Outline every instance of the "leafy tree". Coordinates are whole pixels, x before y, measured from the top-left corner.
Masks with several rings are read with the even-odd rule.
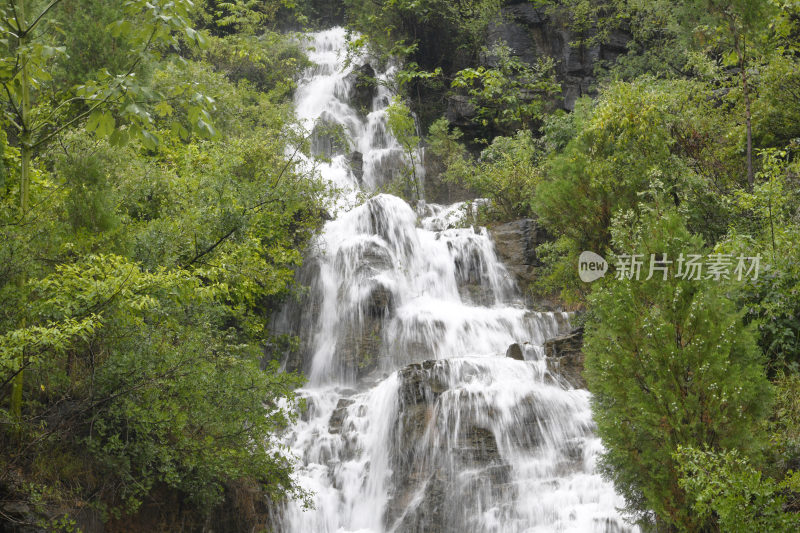
[[[756,343],[753,325],[743,326],[742,315],[725,293],[730,289],[711,280],[676,279],[679,254],[703,253],[703,240],[689,234],[679,213],[659,199],[654,206],[643,210],[640,217],[629,215],[616,219],[613,242],[619,254],[634,254],[671,260],[665,280],[660,270],[648,281],[644,270],[640,279],[609,280],[592,291],[585,338],[586,378],[593,397],[593,414],[606,449],[601,458],[601,468],[627,500],[627,510],[640,521],[655,523],[657,529],[699,531],[713,522],[713,516],[693,512],[693,498],[681,482],[680,464],[673,455],[682,446],[716,450],[737,449],[747,456],[758,451],[764,442],[763,420],[770,407],[771,388],[763,370],[763,358]]]
[[[462,185],[479,197],[489,199],[490,203],[487,215],[490,220],[511,220],[516,218],[533,216],[531,205],[536,186],[541,175],[540,161],[543,153],[529,131],[522,130],[512,137],[496,137],[490,146],[483,150],[477,160],[473,160],[459,142],[461,135],[460,131],[449,132],[446,119],[441,119],[431,126],[427,140],[429,151],[443,162],[442,180]]]
[[[321,223],[327,188],[299,167],[296,154],[308,153],[308,143],[294,121],[289,90],[304,57],[290,44],[271,33],[268,39],[247,41],[253,63],[233,57],[219,70],[200,53],[179,59],[160,44],[137,67],[138,84],[152,95],[168,95],[167,101],[139,103],[150,115],[147,128],[159,144],[129,134],[125,145],[118,142],[133,124],[124,122],[110,136],[87,130],[93,115],[63,125],[57,136],[31,153],[31,208],[21,217],[16,193],[21,169],[21,146],[12,128],[0,135],[3,182],[0,186],[0,403],[0,482],[6,486],[10,473],[21,477],[28,489],[16,494],[46,515],[59,517],[67,509],[92,506],[106,520],[127,515],[134,521],[136,509],[160,495],[174,497],[188,513],[187,527],[199,527],[235,483],[247,485],[272,501],[305,496],[291,478],[293,464],[275,440],[290,421],[300,376],[280,372],[275,360],[297,343],[270,331],[270,318],[281,302],[296,291],[294,273],[303,260],[301,252]],[[214,125],[224,136],[188,136],[186,131],[199,104],[181,105],[184,95],[173,92],[176,87],[199,88],[214,96]],[[83,61],[72,71],[64,61],[65,72],[40,85],[31,116],[50,107],[67,79],[84,71]],[[84,113],[91,105],[79,98],[63,106],[57,114]],[[20,401],[8,404],[12,382],[24,371],[27,378],[13,392]],[[212,47],[236,49],[236,38],[212,39]],[[115,123],[125,113],[110,103]],[[55,121],[41,133],[55,133]],[[76,42],[67,30],[64,42]]]
[[[36,13],[29,13],[32,3],[28,0],[14,0],[0,7],[0,28],[7,37],[0,42],[0,82],[4,86],[0,98],[4,108],[4,123],[15,132],[20,147],[19,200],[21,218],[28,215],[31,177],[31,158],[65,129],[88,118],[87,129],[102,137],[110,137],[115,143],[123,143],[133,136],[153,148],[157,143],[157,138],[150,130],[153,120],[145,105],[164,103],[168,98],[183,95],[194,101],[188,108],[189,125],[196,131],[208,135],[214,134],[208,111],[213,101],[196,92],[192,86],[173,87],[170,94],[154,92],[137,81],[136,70],[142,61],[158,55],[157,45],[179,46],[180,40],[176,33],[185,34],[192,42],[203,43],[203,37],[188,25],[187,18],[191,4],[190,0],[164,1],[129,0],[124,6],[129,18],[117,22],[112,29],[113,36],[122,37],[134,47],[134,58],[125,72],[98,71],[96,80],[88,80],[72,94],[59,92],[56,101],[48,102],[44,96],[46,84],[53,80],[48,67],[54,57],[64,52],[64,48],[52,46],[39,30],[53,18],[52,12],[62,1],[54,0]],[[18,415],[23,373],[16,378],[13,411]],[[69,113],[77,102],[84,104],[76,111]],[[188,135],[187,128],[177,125],[181,134]]]
[[[786,491],[800,491],[800,474],[794,472],[779,482],[763,475],[735,450],[719,452],[679,447],[675,455],[680,465],[681,478],[679,483],[688,493],[694,511],[702,518],[710,519],[716,517],[721,531],[732,533],[745,533],[755,531],[794,531],[800,528],[800,514],[784,510],[787,503]]]
[[[637,208],[641,195],[654,183],[661,183],[673,200],[686,214],[690,228],[714,241],[727,231],[728,207],[719,193],[729,192],[736,183],[736,145],[730,134],[729,116],[713,108],[708,99],[699,95],[709,90],[700,83],[677,81],[657,81],[646,77],[630,83],[617,82],[609,86],[597,102],[584,101],[577,104],[575,114],[568,121],[558,120],[545,127],[545,145],[565,146],[553,152],[544,164],[544,175],[536,190],[533,209],[551,233],[566,241],[558,248],[568,255],[550,254],[559,264],[551,266],[547,282],[552,287],[561,287],[563,295],[578,300],[586,287],[577,283],[574,265],[581,250],[591,250],[602,254],[610,244],[611,221],[619,212]]]
[[[9,37],[3,40],[0,61],[0,81],[4,87],[2,97],[5,108],[5,121],[16,133],[20,141],[21,159],[20,186],[20,206],[23,213],[28,211],[31,157],[63,130],[88,118],[87,128],[102,137],[111,136],[118,143],[132,137],[140,139],[152,147],[158,141],[151,131],[152,117],[142,104],[156,104],[185,93],[194,103],[190,110],[190,127],[199,132],[213,135],[208,110],[212,102],[189,87],[174,87],[172,94],[155,94],[137,81],[136,70],[143,62],[159,56],[159,46],[180,47],[180,34],[199,45],[205,39],[189,25],[187,18],[191,4],[188,0],[164,1],[129,0],[124,6],[128,18],[116,22],[111,29],[112,35],[122,38],[133,48],[132,60],[124,72],[99,71],[96,79],[87,80],[72,94],[60,93],[61,97],[53,103],[45,101],[43,85],[52,80],[48,66],[54,57],[64,52],[64,47],[52,47],[38,30],[51,21],[53,11],[63,0],[54,0],[37,13],[28,13],[30,1],[16,0],[3,6],[0,21],[4,34]],[[77,101],[86,105],[70,116],[62,114]]]
[[[443,0],[346,0],[345,5],[349,26],[364,36],[356,43],[367,44],[374,55],[382,58],[401,57],[405,60],[404,71],[398,77],[398,81],[405,84],[406,95],[414,97],[415,110],[423,130],[443,114],[442,104],[448,92],[447,81],[458,71],[476,63],[482,47],[486,42],[486,34],[490,24],[501,16],[502,0],[462,0],[458,2]]]
[[[408,171],[410,175],[410,180],[415,191],[416,199],[422,199],[420,182],[418,178],[416,168],[418,163],[417,158],[417,152],[420,142],[420,138],[417,134],[416,120],[408,107],[400,98],[396,97],[387,109],[388,119],[388,125],[390,130],[402,147],[408,160]]]
[[[735,66],[738,70],[743,101],[746,132],[746,161],[748,186],[752,189],[754,182],[752,114],[751,108],[752,90],[749,76],[755,50],[763,39],[772,13],[771,4],[768,0],[737,0],[731,1],[709,0],[691,0],[684,4],[685,11],[682,18],[683,27],[694,35],[702,34],[702,42],[709,44],[722,52],[722,66]],[[692,22],[700,24],[693,27]]]
[[[520,129],[530,129],[542,120],[547,105],[560,90],[560,86],[555,79],[553,58],[540,59],[535,65],[530,65],[520,59],[508,46],[499,44],[484,52],[491,58],[493,66],[487,67],[468,68],[457,72],[451,86],[456,89],[465,89],[475,110],[475,121],[484,127],[488,127],[492,137],[497,134],[508,134]]]

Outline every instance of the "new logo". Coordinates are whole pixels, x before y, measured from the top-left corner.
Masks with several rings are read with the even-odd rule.
[[[592,282],[604,276],[608,269],[608,264],[602,256],[590,251],[585,251],[580,254],[578,262],[579,278],[585,282]]]

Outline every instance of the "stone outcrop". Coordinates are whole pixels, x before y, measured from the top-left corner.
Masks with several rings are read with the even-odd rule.
[[[495,244],[495,248],[498,256],[516,281],[523,293],[527,293],[527,288],[538,277],[538,270],[542,265],[536,254],[536,247],[550,240],[548,233],[533,219],[521,219],[489,228]],[[529,306],[536,308],[549,308],[554,306],[550,304],[544,305],[539,302],[528,302]]]
[[[518,343],[514,343],[509,346],[506,352],[506,357],[522,361],[524,360],[524,354],[523,347]]]
[[[350,164],[351,170],[359,183],[362,183],[362,179],[364,174],[363,161],[363,154],[358,151],[353,151],[350,155]]]
[[[447,361],[426,361],[409,365],[400,371],[400,414],[396,428],[398,448],[393,467],[393,485],[396,489],[387,505],[386,528],[411,533],[447,532],[462,530],[466,525],[459,525],[460,507],[452,505],[454,501],[467,501],[476,484],[488,491],[513,491],[510,481],[510,467],[501,458],[494,432],[471,421],[469,416],[465,414],[455,437],[446,439],[437,423],[436,416],[441,414],[437,408],[440,396],[450,389]],[[465,469],[476,470],[481,472],[468,488],[457,475]],[[409,507],[421,490],[422,498],[418,505]],[[453,463],[447,460],[445,449],[450,450]]]
[[[311,150],[314,155],[326,158],[330,158],[339,155],[346,154],[349,148],[344,132],[343,127],[330,113],[325,112],[320,117],[315,124],[311,133]]]
[[[551,373],[555,374],[575,388],[586,388],[586,382],[583,376],[584,362],[585,357],[582,351],[583,339],[583,329],[578,329],[569,334],[547,340],[544,345],[547,366]]]
[[[491,27],[489,33],[489,45],[504,41],[520,59],[532,64],[540,57],[551,57],[556,61],[557,76],[562,83],[563,109],[572,110],[577,99],[582,96],[593,94],[593,87],[596,80],[594,74],[595,66],[601,61],[611,62],[627,51],[626,46],[631,37],[625,31],[613,31],[602,45],[588,46],[571,46],[579,38],[568,27],[568,14],[549,11],[546,7],[536,7],[533,3],[517,1],[503,7],[501,16]]]
[[[300,294],[298,299],[289,301],[281,314],[274,328],[279,332],[300,336],[300,344],[298,348],[285,350],[282,354],[279,346],[268,346],[265,350],[265,356],[262,362],[264,365],[273,358],[280,358],[287,371],[303,372],[307,370],[306,366],[314,337],[310,335],[299,335],[304,331],[308,331],[318,322],[322,306],[322,295],[320,291],[315,289],[315,284],[320,276],[320,262],[312,256],[307,259],[296,275],[297,283],[301,286],[308,287],[312,289]]]
[[[366,115],[372,108],[372,103],[378,92],[378,87],[374,69],[370,64],[365,64],[354,68],[347,78],[351,85],[351,89],[348,98],[350,103],[353,107]]]
[[[392,292],[382,285],[376,284],[362,304],[362,317],[352,317],[347,323],[347,327],[338,349],[341,356],[341,361],[345,368],[354,373],[356,377],[361,377],[374,370],[377,366],[382,344],[382,331],[385,320],[394,310],[394,298]]]

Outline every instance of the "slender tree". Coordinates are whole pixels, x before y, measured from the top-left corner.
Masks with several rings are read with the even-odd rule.
[[[51,36],[41,28],[54,22],[54,11],[59,5],[71,0],[52,0],[39,11],[31,13],[31,0],[7,0],[0,8],[0,87],[0,102],[3,108],[3,125],[15,133],[20,148],[19,191],[20,222],[24,220],[30,209],[31,163],[37,153],[66,129],[86,121],[86,128],[102,137],[110,136],[113,142],[122,143],[133,137],[154,148],[159,140],[151,130],[153,119],[147,108],[171,99],[169,95],[157,92],[140,82],[136,70],[145,62],[170,45],[177,50],[183,38],[199,45],[205,40],[189,23],[190,0],[127,0],[123,6],[127,17],[115,23],[108,29],[131,47],[131,62],[126,71],[115,73],[103,69],[92,79],[66,93],[54,92],[59,97],[53,102],[43,89],[52,78],[49,70],[53,57],[65,53],[64,47],[52,46]],[[173,88],[173,93],[192,103],[186,106],[190,129],[204,135],[214,136],[209,111],[214,101],[199,93],[190,85]],[[24,359],[21,355],[12,393],[12,415],[19,419],[21,407]],[[182,136],[188,136],[190,130],[182,127]]]

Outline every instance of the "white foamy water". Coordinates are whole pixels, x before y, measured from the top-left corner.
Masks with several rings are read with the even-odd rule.
[[[304,274],[311,292],[298,309],[286,309],[281,326],[303,338],[302,357],[296,364],[310,380],[301,393],[308,407],[284,440],[298,459],[297,481],[314,495],[315,508],[307,511],[291,501],[283,511],[281,530],[300,533],[410,532],[614,532],[631,530],[615,511],[624,502],[595,471],[595,460],[602,447],[593,432],[588,391],[572,389],[547,370],[541,344],[569,328],[566,313],[535,313],[524,307],[513,279],[498,259],[488,231],[466,223],[464,206],[419,205],[417,211],[395,195],[378,194],[327,223]],[[349,145],[320,166],[322,176],[339,187],[368,193],[392,178],[392,172],[406,160],[386,125],[386,109],[392,95],[385,85],[380,85],[367,111],[351,106],[352,68],[343,68],[346,45],[344,29],[336,28],[310,35],[310,58],[318,65],[308,70],[296,93],[297,113],[310,130],[321,121],[342,127]],[[527,342],[524,362],[504,357],[508,345]],[[363,176],[354,171],[353,150],[363,155]],[[390,81],[395,67],[376,72],[377,80]]]

